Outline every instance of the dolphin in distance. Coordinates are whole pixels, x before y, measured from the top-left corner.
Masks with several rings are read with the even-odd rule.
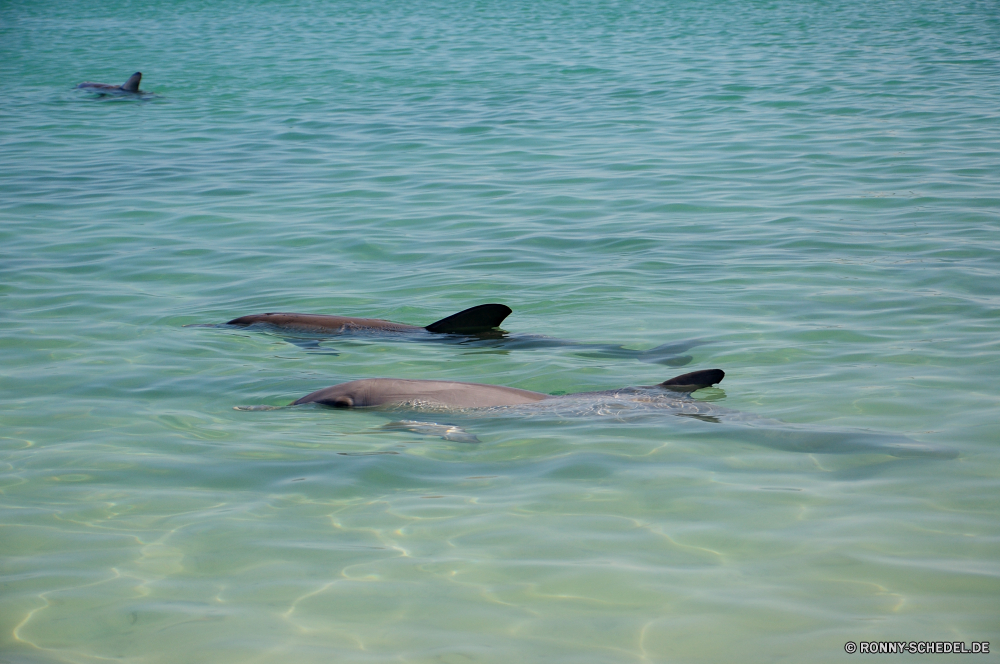
[[[78,89],[92,90],[104,94],[120,92],[139,94],[143,92],[139,90],[139,86],[142,76],[142,72],[135,72],[125,83],[118,85],[90,82],[84,82],[77,85]]]

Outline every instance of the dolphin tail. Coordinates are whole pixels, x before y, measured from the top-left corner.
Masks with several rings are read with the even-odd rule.
[[[724,371],[720,369],[711,369],[692,372],[674,377],[658,385],[676,392],[692,392],[713,385],[722,381],[725,375]]]
[[[482,304],[462,311],[428,325],[425,329],[434,333],[442,333],[465,334],[487,331],[499,326],[504,319],[513,311],[504,304]]]
[[[125,91],[134,93],[138,92],[142,75],[141,72],[135,72],[120,88]]]

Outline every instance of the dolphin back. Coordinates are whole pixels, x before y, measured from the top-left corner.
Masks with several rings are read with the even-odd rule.
[[[375,378],[352,381],[325,388],[309,394],[295,401],[292,405],[316,403],[337,408],[351,408],[385,406],[439,407],[452,408],[478,408],[519,405],[557,398],[543,393],[495,385],[449,381],[409,379]],[[721,381],[724,375],[723,370],[714,369],[693,372],[675,377],[659,385],[677,392],[691,392]],[[603,393],[580,393],[566,397],[594,395]]]
[[[313,332],[324,332],[339,333],[359,331],[410,332],[421,330],[421,327],[379,319],[372,319],[316,314],[303,314],[279,312],[243,316],[229,321],[226,325],[245,326],[257,324],[266,324],[274,327]]]
[[[522,389],[494,385],[447,381],[408,379],[376,378],[352,381],[322,389],[296,400],[292,405],[316,403],[337,408],[351,408],[385,406],[404,406],[442,408],[477,408],[516,405],[536,402],[551,398],[549,395]]]

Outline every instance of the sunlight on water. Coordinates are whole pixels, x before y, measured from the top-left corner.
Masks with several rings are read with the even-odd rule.
[[[992,3],[553,3],[196,3],[12,1],[0,8],[0,225],[4,400],[0,470],[0,662],[563,662],[840,661],[852,641],[998,641],[1000,506],[997,367],[1000,53]],[[472,381],[561,395],[653,385],[688,370],[724,368],[724,382],[688,396],[641,400],[626,389],[598,399],[572,397],[505,409],[349,411],[287,404],[322,387],[370,376]],[[329,336],[220,325],[238,316],[275,311],[370,316],[422,327],[478,303],[507,303],[506,336],[482,339],[356,334]],[[102,95],[74,87],[84,80],[120,85],[138,69],[145,95]]]

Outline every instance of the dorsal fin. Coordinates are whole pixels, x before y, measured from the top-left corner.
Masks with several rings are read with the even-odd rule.
[[[134,93],[138,92],[142,75],[141,72],[135,72],[120,88],[125,91]]]
[[[702,370],[688,373],[675,377],[663,382],[659,386],[675,391],[684,392],[692,392],[713,385],[722,381],[725,375],[724,371],[720,369],[713,369],[709,370]]]
[[[473,333],[487,331],[499,326],[504,319],[513,311],[504,304],[483,304],[469,308],[428,325],[425,329],[435,333]]]

